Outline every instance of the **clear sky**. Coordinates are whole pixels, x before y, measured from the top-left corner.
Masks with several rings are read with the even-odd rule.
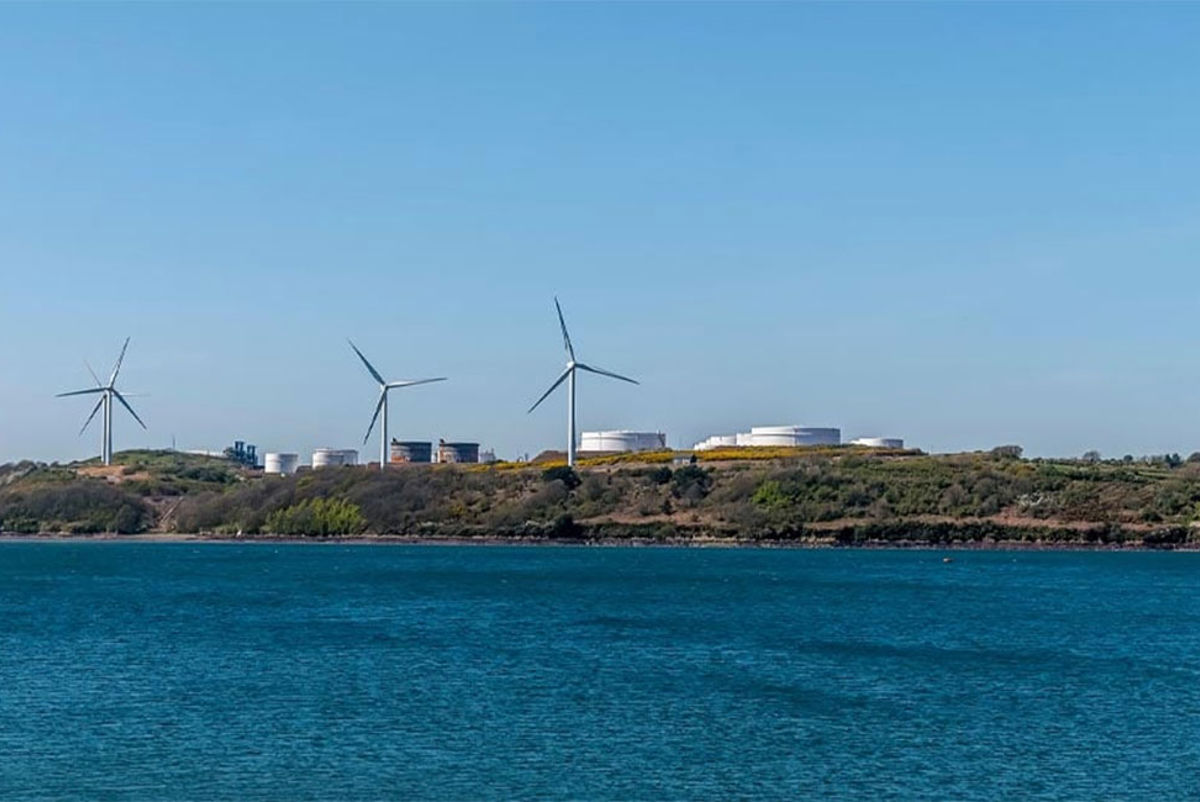
[[[759,424],[839,425],[846,437],[887,434],[935,452],[1020,443],[1033,455],[1200,450],[1200,358],[1194,345],[1200,278],[1200,4],[486,4],[0,5],[0,458],[75,459],[98,453],[99,429],[77,437],[89,402],[51,396],[89,383],[82,359],[107,372],[125,336],[133,336],[121,384],[151,428],[145,433],[118,411],[114,445],[218,449],[239,437],[270,451],[359,446],[376,390],[345,342],[351,336],[389,378],[448,375],[451,381],[394,394],[391,432],[405,438],[478,440],[507,457],[564,444],[564,395],[526,414],[564,362],[551,298],[560,295],[581,359],[643,380],[639,388],[589,375],[580,378],[580,428],[664,429],[673,446]]]

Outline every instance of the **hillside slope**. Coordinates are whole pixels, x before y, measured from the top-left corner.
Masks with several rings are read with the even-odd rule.
[[[600,460],[573,473],[562,466],[412,466],[380,472],[361,467],[333,468],[285,477],[264,477],[219,459],[160,452],[128,452],[117,455],[118,465],[106,469],[90,463],[54,467],[27,463],[0,467],[0,530],[9,533],[131,533],[155,531],[233,536],[368,536],[590,540],[781,542],[804,544],[901,544],[1000,543],[1119,544],[1172,547],[1200,544],[1194,525],[1200,518],[1200,463],[1025,460],[983,453],[940,456],[843,448],[731,455],[695,464],[671,466],[668,455]]]

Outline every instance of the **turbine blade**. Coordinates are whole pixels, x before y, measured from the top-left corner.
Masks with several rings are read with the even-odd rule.
[[[381,392],[380,396],[375,408],[374,413],[369,426],[363,439],[364,446],[369,439],[376,423],[378,419],[386,397],[387,390],[386,387]]]
[[[141,425],[143,429],[147,429],[146,425],[136,413],[123,396],[117,391],[114,389],[110,391],[127,410],[132,417]]]
[[[375,368],[371,364],[362,353],[355,345],[352,341],[348,340],[349,343],[354,351],[358,356],[375,380],[381,385],[386,385],[386,382]]]
[[[563,337],[565,349],[571,362],[575,360],[573,348],[558,299],[556,296],[554,300]]]
[[[86,389],[56,394],[56,397],[63,397],[84,395],[104,392],[108,388],[102,387],[95,387]]]
[[[103,386],[101,381],[86,359],[85,358],[84,363],[89,373],[95,381],[97,386],[99,387]]]
[[[634,384],[641,384],[637,381],[613,372],[594,367],[584,364],[578,364],[577,367],[583,370],[617,379]]]
[[[424,384],[443,381],[447,380],[447,377],[441,377],[437,378],[432,378],[417,380],[406,380],[387,383],[386,386],[389,389],[407,387]]]
[[[123,361],[130,339],[128,336],[124,343],[117,361],[110,377],[109,383],[109,387],[114,386],[117,377],[121,368]]]
[[[80,430],[79,435],[82,436],[85,432],[97,413],[102,407],[104,400],[103,395],[97,402],[91,413]]]
[[[535,410],[568,376],[571,372],[571,368],[567,368],[543,395],[531,406],[527,412],[528,414]]]

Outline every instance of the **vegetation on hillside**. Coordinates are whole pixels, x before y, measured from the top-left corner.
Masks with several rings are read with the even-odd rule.
[[[494,467],[414,466],[380,472],[361,467],[332,468],[285,477],[258,477],[222,460],[151,451],[119,455],[122,465],[101,476],[93,466],[47,466],[30,463],[0,467],[0,530],[12,532],[136,532],[156,528],[178,532],[254,536],[367,536],[658,539],[710,538],[841,543],[987,541],[1126,542],[1165,546],[1193,543],[1193,524],[1200,522],[1200,456],[1183,460],[1178,455],[1105,461],[1093,454],[1079,460],[1027,460],[1011,445],[988,452],[943,456],[850,449],[788,450],[787,456],[708,460],[676,465],[654,453],[651,460],[612,459],[573,470],[557,464]]]

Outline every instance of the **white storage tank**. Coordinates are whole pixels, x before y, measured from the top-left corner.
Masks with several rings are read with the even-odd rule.
[[[698,451],[734,447],[738,446],[737,439],[737,435],[713,435],[694,445],[693,450]]]
[[[581,436],[580,451],[585,452],[636,452],[666,449],[666,435],[660,432],[643,432],[624,430],[583,432]]]
[[[279,453],[269,452],[264,455],[264,474],[290,475],[296,471],[298,464],[299,456],[295,453]]]
[[[312,454],[312,468],[317,468],[350,465],[357,465],[358,453],[353,449],[342,449],[318,448]]]
[[[904,448],[904,441],[900,438],[872,437],[864,437],[852,440],[849,444],[875,448],[900,449]]]
[[[839,445],[841,441],[840,436],[840,429],[831,427],[793,426],[766,426],[752,427],[745,445],[760,446],[781,446],[786,447],[824,445]],[[739,435],[739,446],[741,443],[741,435]]]

